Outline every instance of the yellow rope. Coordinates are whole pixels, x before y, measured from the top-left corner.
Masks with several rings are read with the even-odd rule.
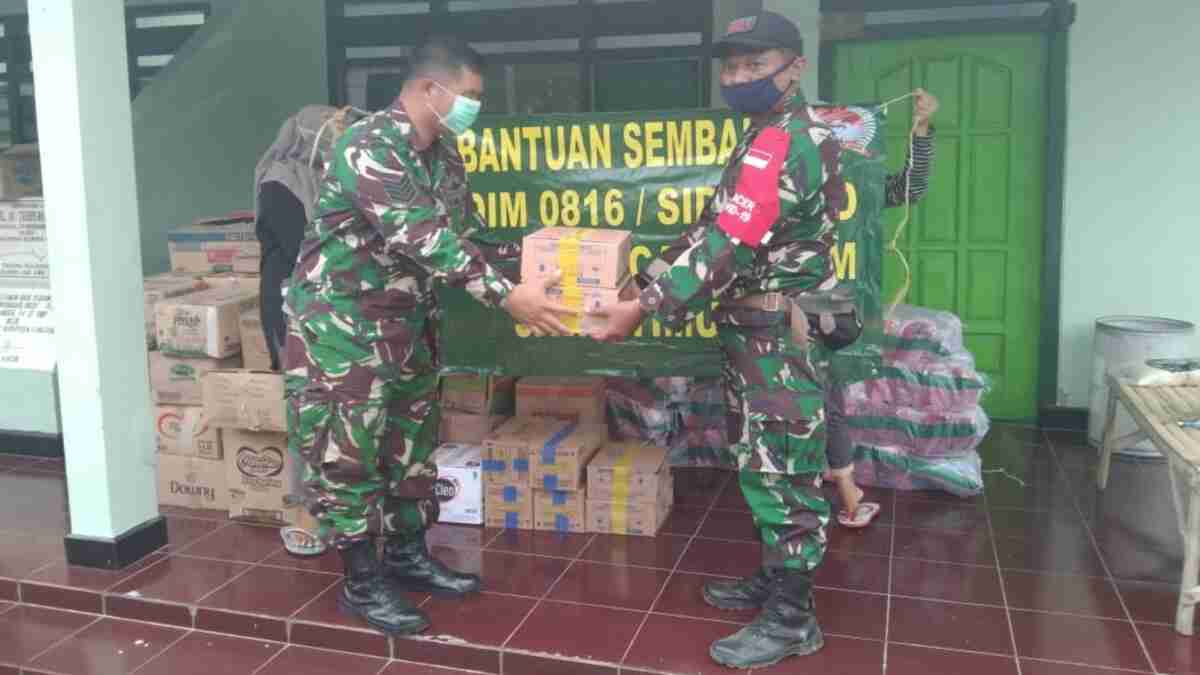
[[[914,115],[913,123],[908,137],[908,155],[905,169],[904,214],[902,220],[897,226],[893,236],[885,250],[893,253],[899,258],[904,270],[904,281],[888,306],[886,317],[890,319],[898,305],[904,300],[911,289],[912,279],[911,267],[904,253],[898,248],[898,244],[910,219],[911,213],[911,201],[910,197],[912,168],[917,122]],[[913,96],[915,92],[906,95],[886,102],[881,106],[886,111],[888,105],[897,101]]]

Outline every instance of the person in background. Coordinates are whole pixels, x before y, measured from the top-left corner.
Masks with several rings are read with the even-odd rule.
[[[842,322],[844,326],[851,327],[853,332],[834,341],[821,331],[809,331],[813,340],[814,360],[826,384],[827,459],[830,467],[823,478],[836,484],[842,507],[837,516],[839,524],[847,528],[860,529],[869,526],[881,511],[881,505],[871,502],[863,502],[864,493],[854,480],[853,445],[844,416],[844,401],[842,389],[828,368],[831,353],[856,341],[863,330],[856,316],[854,322]],[[938,100],[922,88],[914,92],[914,127],[912,143],[903,171],[887,177],[885,183],[885,209],[918,202],[926,194],[934,153],[932,118],[940,106]],[[832,321],[832,317],[819,315],[807,317],[808,322]]]
[[[349,108],[338,109],[322,105],[309,105],[288,118],[280,128],[275,140],[259,160],[255,170],[255,207],[256,235],[261,247],[260,278],[260,316],[273,370],[279,370],[287,330],[283,307],[282,286],[291,275],[307,225],[313,218],[318,188],[333,140],[362,115]],[[297,555],[319,555],[327,549],[315,532],[293,525],[280,530],[287,551]],[[297,461],[293,463],[295,485],[302,485],[302,463]],[[289,503],[303,503],[303,494],[288,496]]]
[[[411,74],[393,104],[360,120],[335,142],[327,172],[319,190],[316,214],[284,296],[289,329],[284,357],[288,400],[289,448],[306,459],[306,484],[313,492],[311,510],[320,522],[321,537],[339,551],[346,573],[337,599],[341,608],[389,635],[424,631],[430,619],[404,597],[405,590],[455,597],[479,591],[479,577],[453,571],[429,554],[424,535],[439,513],[433,489],[438,470],[428,459],[438,438],[437,357],[433,331],[439,314],[434,290],[438,283],[463,288],[482,304],[502,308],[536,335],[571,333],[559,317],[574,312],[548,300],[544,289],[554,282],[515,285],[488,263],[480,249],[463,235],[476,227],[465,169],[455,139],[472,125],[481,107],[484,64],[479,54],[462,40],[447,37],[430,39],[410,56]],[[382,560],[375,544],[382,537]]]
[[[752,124],[733,153],[701,218],[638,278],[642,290],[639,299],[614,303],[593,313],[608,320],[591,335],[604,342],[625,339],[650,315],[675,328],[718,302],[713,316],[723,354],[728,429],[742,489],[762,538],[763,563],[749,579],[707,582],[702,593],[706,602],[722,609],[761,609],[751,624],[711,645],[710,656],[724,666],[743,669],[768,666],[792,655],[811,655],[825,645],[813,602],[813,577],[825,555],[830,506],[820,486],[825,457],[824,392],[807,351],[800,312],[838,287],[830,252],[837,241],[836,217],[849,201],[840,170],[841,145],[828,126],[817,121],[799,85],[807,66],[799,29],[786,17],[767,11],[733,21],[716,45],[722,93],[732,109],[750,116]],[[818,321],[811,329],[840,336],[849,330],[840,314],[830,326]]]

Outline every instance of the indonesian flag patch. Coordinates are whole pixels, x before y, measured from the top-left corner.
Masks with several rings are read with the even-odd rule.
[[[734,193],[724,204],[718,219],[718,226],[737,243],[743,243],[753,248],[769,241],[771,229],[781,213],[779,186],[780,175],[787,157],[791,139],[788,133],[776,127],[769,127],[760,132],[743,159],[738,182]]]

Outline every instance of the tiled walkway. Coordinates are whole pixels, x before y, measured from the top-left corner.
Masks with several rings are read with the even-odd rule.
[[[445,675],[465,671],[527,675],[615,673],[730,673],[707,659],[708,644],[753,618],[750,613],[721,613],[702,604],[699,588],[708,577],[750,573],[759,559],[749,513],[728,473],[680,470],[677,505],[665,533],[654,539],[498,531],[440,526],[433,534],[436,554],[451,565],[481,573],[487,591],[462,603],[414,596],[434,620],[427,637],[389,640],[338,614],[333,600],[340,567],[333,556],[305,561],[283,553],[276,530],[235,524],[202,513],[170,511],[170,546],[134,568],[115,573],[66,567],[62,559],[66,497],[60,462],[0,456],[0,673],[279,674]],[[792,660],[760,672],[868,675],[904,675],[1076,675],[1118,673],[1200,673],[1200,641],[1175,635],[1171,623],[1182,556],[1163,464],[1117,461],[1108,491],[1100,496],[1092,486],[1093,453],[1075,436],[1000,426],[982,448],[988,470],[986,496],[970,502],[940,495],[869,490],[885,507],[880,520],[864,533],[833,529],[829,554],[819,574],[817,603],[828,646],[816,656]]]

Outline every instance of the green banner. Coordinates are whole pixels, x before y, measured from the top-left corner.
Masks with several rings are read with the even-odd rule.
[[[473,131],[459,138],[459,147],[469,172],[475,207],[490,227],[479,238],[494,241],[517,241],[542,227],[557,226],[623,229],[633,232],[632,268],[641,269],[700,216],[724,167],[749,122],[726,111],[652,112],[539,116],[484,116]],[[531,375],[587,374],[638,377],[681,375],[704,377],[720,375],[720,357],[715,339],[716,329],[707,312],[676,333],[653,320],[648,320],[634,337],[618,345],[601,344],[585,337],[525,337],[504,312],[486,309],[461,290],[443,288],[440,348],[444,371]],[[882,113],[871,107],[822,107],[816,110],[843,141],[843,169],[851,199],[839,222],[840,243],[834,257],[839,279],[855,288],[868,327],[864,339],[842,354],[849,359],[878,356],[882,249],[879,216],[883,204],[884,152]]]

